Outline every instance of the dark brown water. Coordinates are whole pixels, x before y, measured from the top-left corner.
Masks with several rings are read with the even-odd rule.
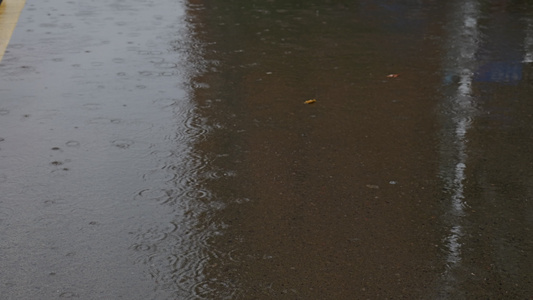
[[[533,6],[524,1],[296,1],[202,0],[178,1],[107,1],[97,3],[72,1],[60,6],[46,1],[27,4],[0,68],[0,258],[0,292],[7,299],[387,299],[527,299],[533,298],[533,153],[533,114],[531,74],[533,59]]]

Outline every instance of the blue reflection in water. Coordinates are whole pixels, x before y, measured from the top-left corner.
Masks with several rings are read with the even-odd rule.
[[[494,82],[510,84],[517,84],[522,80],[523,64],[520,62],[490,62],[482,66],[477,73],[476,77],[476,81],[481,82]]]

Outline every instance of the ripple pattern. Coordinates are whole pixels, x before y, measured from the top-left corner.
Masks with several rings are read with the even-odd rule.
[[[236,176],[235,171],[216,166],[215,162],[227,155],[215,155],[203,149],[203,145],[216,131],[224,130],[223,126],[212,127],[200,113],[197,107],[188,107],[186,103],[172,98],[160,98],[153,102],[163,109],[172,109],[176,115],[180,115],[183,121],[172,136],[166,136],[164,145],[173,145],[172,149],[164,149],[154,144],[149,154],[152,166],[141,173],[145,186],[139,188],[133,197],[136,202],[151,204],[168,208],[171,212],[170,220],[155,224],[143,225],[136,232],[135,241],[130,248],[135,254],[137,263],[147,267],[151,278],[156,284],[157,292],[169,292],[177,299],[213,299],[214,294],[220,296],[220,290],[229,291],[222,299],[231,299],[237,289],[208,275],[206,270],[216,265],[213,261],[221,258],[230,259],[232,255],[219,253],[212,243],[215,237],[224,235],[226,226],[216,214],[227,208],[226,201],[216,194],[210,186],[213,182],[222,181]],[[130,144],[128,140],[116,140],[113,144],[126,151]],[[237,200],[232,203],[246,203]]]
[[[142,60],[150,63],[137,70],[117,70],[116,74],[124,83],[137,78],[146,88],[136,87],[139,92],[151,90],[157,85],[163,91],[166,87],[156,82],[176,77],[182,80],[176,84],[185,92],[177,95],[162,94],[151,100],[152,107],[174,115],[176,124],[171,132],[165,129],[163,140],[153,142],[144,157],[150,164],[142,166],[139,176],[143,182],[131,196],[133,202],[141,207],[152,207],[155,215],[148,215],[132,233],[134,238],[129,249],[134,253],[136,263],[145,267],[155,286],[153,299],[166,299],[165,295],[171,294],[173,299],[234,299],[238,294],[237,282],[230,282],[218,276],[221,272],[217,268],[225,268],[240,263],[242,255],[234,249],[222,250],[216,246],[217,240],[226,234],[228,226],[221,215],[229,206],[246,204],[250,200],[245,197],[232,197],[230,193],[220,192],[217,188],[237,178],[237,172],[219,162],[229,160],[229,153],[220,153],[218,145],[223,142],[225,132],[234,129],[215,118],[211,113],[212,105],[221,101],[217,96],[210,95],[216,86],[203,74],[216,69],[218,61],[204,59],[204,44],[189,33],[185,33],[188,38],[172,38],[172,49],[167,52],[155,50],[149,46],[131,48]],[[126,153],[140,146],[139,139],[126,139],[122,137],[111,141],[117,152]],[[111,123],[115,126],[123,126],[129,123],[114,117],[110,119],[92,119],[93,123]],[[188,4],[188,10],[201,10],[203,5]],[[115,59],[119,67],[127,65]],[[159,127],[154,126],[149,132],[155,132]],[[116,124],[109,120],[121,120]]]

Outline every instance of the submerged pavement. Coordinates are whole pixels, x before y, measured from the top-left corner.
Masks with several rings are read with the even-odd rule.
[[[60,4],[28,0],[0,66],[0,252],[0,291],[5,299],[395,299],[527,299],[533,295],[533,207],[531,198],[532,158],[531,64],[533,60],[533,7],[519,1],[399,1],[242,1],[104,0],[97,3],[76,0]]]

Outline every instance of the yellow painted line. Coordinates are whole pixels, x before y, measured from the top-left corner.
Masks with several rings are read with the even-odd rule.
[[[3,57],[8,44],[10,39],[12,35],[18,20],[21,12],[25,4],[26,0],[3,0],[0,6],[0,62]]]

